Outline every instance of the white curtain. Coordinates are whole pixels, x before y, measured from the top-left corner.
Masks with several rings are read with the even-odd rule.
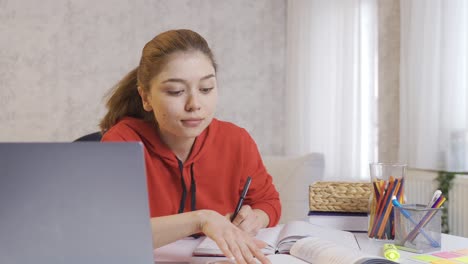
[[[401,0],[400,4],[401,14],[401,27],[400,116],[400,160],[416,168],[455,171],[468,171],[468,72],[468,0]]]
[[[368,162],[374,161],[376,153],[375,113],[377,60],[376,2],[372,0],[289,0],[287,8],[287,56],[286,121],[287,127],[286,152],[291,155],[312,152],[322,152],[325,156],[325,178],[368,179]]]

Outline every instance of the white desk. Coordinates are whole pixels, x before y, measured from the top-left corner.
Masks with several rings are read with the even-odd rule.
[[[180,240],[155,250],[154,253],[156,263],[160,264],[165,263],[206,263],[217,258],[196,257],[192,257],[192,253],[195,248],[201,241],[201,239],[191,239]],[[355,235],[361,249],[364,252],[371,255],[382,256],[382,245],[386,242],[380,241],[376,241],[368,238],[366,233],[356,233]],[[442,234],[442,246],[441,251],[448,251],[458,249],[468,248],[468,238]],[[399,251],[401,256],[400,263],[405,264],[414,264],[419,263],[407,259],[416,254],[400,250]]]
[[[382,247],[385,242],[373,240],[368,238],[366,233],[356,233],[355,236],[357,240],[362,251],[368,254],[382,256]],[[461,237],[450,235],[442,234],[441,241],[441,251],[449,251],[459,249],[463,249],[468,248],[468,238]],[[419,262],[408,260],[412,256],[417,255],[417,254],[401,250],[398,250],[400,254],[400,263],[414,264]]]

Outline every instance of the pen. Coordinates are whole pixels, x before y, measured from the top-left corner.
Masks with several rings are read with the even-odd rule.
[[[234,212],[231,218],[231,222],[236,218],[241,208],[246,195],[250,185],[251,181],[251,178],[252,177],[248,176],[245,184],[243,188],[242,193],[240,197]]]
[[[395,207],[399,208],[401,213],[412,223],[417,227],[412,231],[414,231],[418,227],[418,223],[412,219],[411,215],[404,209],[403,208],[394,195],[392,198],[392,202]],[[424,230],[423,228],[419,228],[419,232],[430,242],[432,247],[440,247],[440,244],[429,236]],[[408,237],[405,239],[403,239],[402,244],[403,247],[406,241],[407,241]]]
[[[432,198],[430,202],[428,203],[427,208],[431,208],[435,203],[442,193],[440,190],[436,190],[434,193]]]

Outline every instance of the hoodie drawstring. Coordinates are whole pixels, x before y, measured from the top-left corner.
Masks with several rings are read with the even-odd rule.
[[[190,167],[191,179],[191,190],[192,194],[191,205],[191,210],[194,211],[196,210],[196,185],[194,177],[193,168],[193,162]]]
[[[184,179],[183,174],[183,163],[177,157],[179,168],[179,169],[181,176],[182,194],[180,202],[178,213],[183,213],[185,208],[185,202],[187,194],[187,190]],[[196,185],[194,177],[193,168],[193,162],[190,167],[191,179],[191,210],[194,211],[196,210]]]

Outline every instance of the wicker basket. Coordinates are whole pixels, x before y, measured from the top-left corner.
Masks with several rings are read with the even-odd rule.
[[[320,211],[343,212],[367,212],[371,191],[371,183],[343,182],[330,182],[320,181],[314,183],[309,186],[309,206],[311,211]]]

